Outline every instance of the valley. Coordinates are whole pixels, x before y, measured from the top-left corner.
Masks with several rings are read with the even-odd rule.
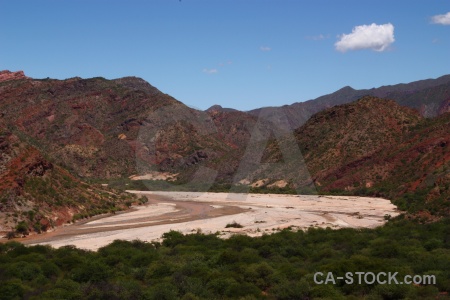
[[[137,77],[127,77],[111,80],[103,78],[33,79],[20,72],[0,72],[0,281],[0,299],[55,299],[216,299],[288,299],[342,298],[346,296],[367,299],[367,295],[380,299],[421,299],[449,293],[450,147],[449,76],[368,90],[355,90],[348,87],[310,101],[246,112],[215,106],[203,111],[189,107]],[[345,271],[396,272],[403,274],[437,274],[437,286],[323,286],[311,281],[318,270],[341,272]]]
[[[77,1],[3,1],[1,6],[0,91],[0,300],[43,300],[54,299],[87,300],[313,300],[318,299],[421,300],[450,299],[450,63],[450,11],[447,1],[339,1]]]
[[[147,192],[129,191],[142,196],[147,196],[149,200],[148,204],[135,207],[128,211],[114,215],[77,223],[60,228],[47,234],[30,236],[22,241],[26,244],[44,244],[56,247],[72,245],[82,249],[96,250],[109,244],[116,240],[140,240],[150,242],[160,242],[163,234],[171,230],[186,234],[198,233],[215,234],[222,238],[228,238],[236,233],[255,237],[274,233],[284,229],[297,230],[305,230],[309,228],[372,228],[382,225],[391,217],[395,217],[400,213],[388,199],[366,197],[328,196],[308,196],[265,194],[200,193],[190,192]]]

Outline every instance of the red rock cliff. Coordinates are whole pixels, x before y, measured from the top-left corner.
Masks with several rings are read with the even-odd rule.
[[[22,79],[29,78],[27,77],[26,77],[23,71],[12,72],[7,70],[3,70],[5,71],[0,71],[0,82],[4,82],[5,81]]]

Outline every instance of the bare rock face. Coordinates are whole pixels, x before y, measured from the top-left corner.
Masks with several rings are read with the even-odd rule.
[[[0,71],[0,82],[3,82],[13,80],[25,79],[29,77],[26,77],[23,71],[12,72],[7,70],[3,70],[5,71]]]

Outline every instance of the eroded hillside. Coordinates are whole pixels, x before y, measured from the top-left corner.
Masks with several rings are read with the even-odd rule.
[[[126,209],[128,205],[139,200],[135,197],[125,193],[106,189],[100,186],[91,185],[81,181],[65,170],[52,162],[49,158],[36,148],[23,141],[4,126],[0,126],[0,221],[0,234],[16,231],[17,234],[23,234],[46,231],[54,227],[86,217],[104,213],[110,213],[120,210]]]

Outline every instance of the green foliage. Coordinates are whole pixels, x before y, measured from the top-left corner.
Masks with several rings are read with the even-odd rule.
[[[0,286],[0,299],[3,300],[16,299],[20,299],[22,298],[24,294],[24,290],[25,290],[21,282],[21,280],[17,279],[11,279],[13,280],[2,281],[2,283]]]
[[[226,224],[225,228],[243,228],[243,225],[240,224],[235,221],[234,221],[231,223]]]
[[[214,235],[196,233],[187,236],[173,230],[165,234],[162,244],[136,240],[130,242],[117,240],[95,252],[82,250],[69,246],[53,249],[47,246],[25,246],[15,241],[0,245],[0,299],[19,299],[23,298],[44,299],[295,299],[399,299],[404,298],[417,299],[436,298],[439,292],[450,292],[450,241],[449,237],[450,219],[446,219],[430,224],[424,224],[400,218],[393,218],[385,226],[374,229],[312,229],[296,232],[287,230],[257,238],[239,235],[223,240]],[[410,275],[436,275],[437,284],[427,286],[405,285],[352,284],[318,285],[314,283],[313,276],[316,271],[331,272],[341,277],[347,272],[399,272],[399,276]]]
[[[16,232],[20,234],[28,234],[28,226],[26,222],[22,221],[20,222],[19,222],[15,229],[16,229]]]
[[[10,240],[16,237],[16,232],[14,231],[10,231],[6,233],[6,237],[9,241]]]

